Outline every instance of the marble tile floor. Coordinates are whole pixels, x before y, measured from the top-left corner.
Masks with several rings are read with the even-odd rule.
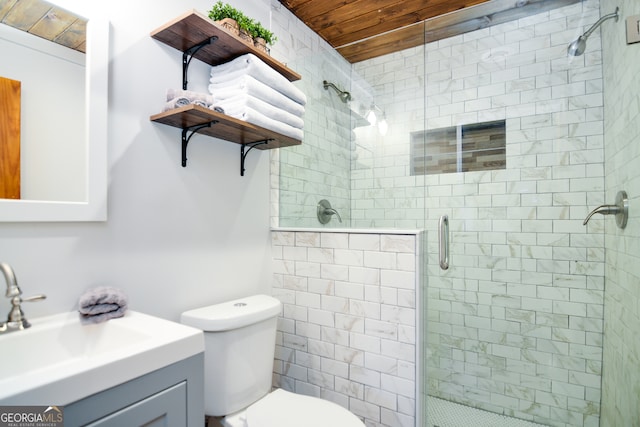
[[[428,399],[428,419],[425,427],[545,427],[544,425],[531,422],[497,414],[429,396]],[[206,417],[206,427],[222,427],[218,417]]]
[[[543,425],[506,416],[470,407],[441,399],[435,397],[429,396],[427,402],[427,410],[428,416],[427,423],[427,427],[528,427],[544,427]]]

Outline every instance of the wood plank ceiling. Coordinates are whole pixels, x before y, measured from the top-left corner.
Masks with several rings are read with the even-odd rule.
[[[87,20],[59,7],[42,0],[0,0],[0,22],[18,29],[81,52],[86,53],[86,30]]]
[[[279,0],[282,4],[346,58],[349,62],[354,63],[441,39],[487,27],[578,2],[582,0]]]

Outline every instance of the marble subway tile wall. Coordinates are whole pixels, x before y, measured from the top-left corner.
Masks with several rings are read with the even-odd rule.
[[[352,167],[352,226],[363,227],[424,227],[428,233],[428,260],[426,384],[430,395],[552,426],[598,426],[600,414],[605,257],[603,217],[594,218],[586,228],[581,223],[591,209],[604,202],[604,172],[602,55],[599,32],[593,33],[584,56],[567,58],[567,45],[599,18],[599,1],[587,1],[353,65],[356,72],[372,85],[389,122],[389,132],[383,139],[364,129],[357,130],[358,147],[364,147]],[[410,132],[499,119],[506,119],[506,170],[410,176]],[[437,223],[440,215],[448,214],[451,228],[451,268],[445,272],[438,269]]]
[[[275,385],[299,393],[325,398],[348,408],[370,426],[383,427],[414,427],[416,421],[416,292],[419,281],[418,272],[419,234],[374,234],[322,232],[273,231],[274,271],[273,295],[283,302],[283,312],[279,324],[274,372]]]
[[[608,14],[620,6],[621,16],[620,22],[603,27],[605,102],[605,145],[606,197],[608,203],[612,203],[618,190],[626,190],[630,200],[630,217],[626,228],[622,230],[616,227],[613,218],[607,219],[605,229],[606,267],[605,318],[603,372],[602,426],[640,426],[640,412],[637,407],[640,400],[640,368],[640,341],[637,334],[640,329],[640,226],[640,167],[640,74],[640,44],[626,45],[625,24],[627,16],[640,15],[640,4],[635,0],[612,1],[602,0],[602,11]]]

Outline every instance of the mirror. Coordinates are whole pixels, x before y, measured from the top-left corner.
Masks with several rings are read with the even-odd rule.
[[[43,187],[47,181],[55,182],[53,192],[50,196],[42,190],[35,191],[26,186],[23,199],[0,199],[0,221],[11,222],[34,221],[105,221],[107,213],[107,101],[109,48],[108,39],[109,23],[98,16],[94,16],[86,10],[89,6],[78,0],[56,0],[55,5],[88,19],[87,27],[86,56],[61,45],[59,49],[69,51],[63,60],[68,68],[67,77],[73,73],[82,73],[80,63],[85,62],[84,73],[68,80],[84,81],[84,87],[76,89],[83,94],[65,97],[56,94],[53,99],[42,96],[43,103],[47,105],[48,111],[38,113],[35,117],[43,117],[61,110],[67,113],[65,118],[57,118],[49,124],[39,125],[47,131],[35,138],[49,147],[35,150],[36,156],[41,163],[22,163],[23,167],[35,168],[37,178],[45,177]],[[54,180],[49,171],[52,163],[64,164],[63,173],[57,173]],[[47,69],[39,69],[42,79],[50,86],[59,85],[47,75]],[[25,155],[32,156],[35,148],[25,146]],[[61,146],[74,147],[73,152],[64,153]],[[38,179],[34,177],[24,181],[29,185]],[[23,123],[23,132],[26,136],[31,130],[26,130]],[[79,111],[73,111],[73,104],[79,107]],[[54,134],[63,139],[57,140],[50,135]],[[57,49],[48,47],[47,51],[51,52]],[[58,145],[61,151],[56,154],[55,150]],[[40,39],[41,43],[52,43]],[[65,88],[69,93],[73,90]],[[32,127],[31,119],[28,125]]]

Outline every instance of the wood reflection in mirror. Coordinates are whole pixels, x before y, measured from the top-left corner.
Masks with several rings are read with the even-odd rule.
[[[4,1],[0,0],[0,22],[7,25],[81,52],[86,53],[86,33],[87,19],[78,16],[74,13],[43,0],[24,0],[18,1],[14,0]]]
[[[21,97],[21,85],[20,81],[0,77],[0,198],[15,199],[20,199],[20,119]]]

